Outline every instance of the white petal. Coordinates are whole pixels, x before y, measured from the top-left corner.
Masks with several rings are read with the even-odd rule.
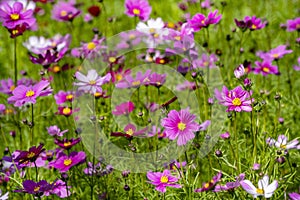
[[[248,180],[243,180],[245,181],[241,181],[240,183],[243,189],[248,193],[254,196],[255,197],[258,195],[256,191],[258,189]]]
[[[276,180],[274,181],[269,185],[265,188],[265,196],[264,194],[265,198],[270,198],[273,194],[275,190],[276,190],[278,186],[278,182]]]
[[[265,190],[268,186],[269,182],[269,178],[268,175],[265,175],[262,180],[261,178],[258,182],[258,187],[261,189]]]

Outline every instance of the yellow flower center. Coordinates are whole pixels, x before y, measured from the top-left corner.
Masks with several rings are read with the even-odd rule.
[[[165,60],[164,59],[160,59],[159,62],[160,64],[164,64],[165,62]]]
[[[68,13],[64,10],[63,9],[60,13],[61,16],[63,17],[67,16]]]
[[[163,183],[168,183],[168,181],[169,181],[167,176],[162,176],[160,180],[162,184]]]
[[[140,81],[133,81],[132,84],[133,86],[137,86],[140,85]]]
[[[40,189],[39,185],[38,187],[37,185],[34,189],[34,192],[38,192]]]
[[[67,143],[66,141],[63,145],[65,146],[63,147],[69,147],[71,144],[71,142],[69,141]]]
[[[74,95],[70,94],[66,96],[67,101],[68,100],[72,100],[73,98],[73,96]]]
[[[130,127],[130,129],[126,131],[126,134],[130,135],[131,136],[132,136],[134,132]]]
[[[89,42],[87,45],[87,49],[90,50],[92,50],[96,48],[96,44],[93,42]]]
[[[210,184],[209,183],[205,183],[204,188],[208,188]]]
[[[16,13],[10,15],[11,20],[15,20],[13,21],[18,20],[20,19],[20,15]]]
[[[186,124],[181,122],[179,122],[178,125],[178,129],[182,131],[185,130],[186,126]]]
[[[109,62],[113,63],[117,60],[116,59],[115,57],[109,57]]]
[[[167,25],[168,28],[174,28],[175,26],[175,24],[171,22],[170,21]]]
[[[286,149],[286,145],[281,144],[280,147],[280,148],[285,149]]]
[[[155,33],[155,29],[154,28],[150,28],[149,31],[151,33]]]
[[[156,85],[159,85],[157,86],[161,85],[161,82],[156,82]]]
[[[154,36],[154,38],[158,38],[159,36],[160,35],[156,33],[152,36]]]
[[[64,107],[62,113],[65,115],[67,115],[71,113],[71,109],[67,107],[65,109]]]
[[[15,87],[13,84],[10,88],[10,91],[12,91],[16,88]]]
[[[178,41],[182,40],[181,39],[181,37],[179,36],[175,36],[174,39]]]
[[[34,157],[36,154],[34,152],[30,152],[27,156],[28,159],[29,157],[29,159]]]
[[[241,105],[241,101],[240,98],[235,98],[232,100],[232,104],[235,106],[240,106]]]
[[[277,58],[279,57],[279,54],[276,53],[271,56],[276,59]]]
[[[71,159],[68,159],[64,160],[64,165],[67,166],[68,166],[72,164],[72,160]]]
[[[136,9],[133,9],[134,16],[135,15],[140,15],[140,10],[135,8]]]
[[[53,72],[55,72],[56,73],[60,71],[60,67],[58,66],[54,66],[53,68]]]
[[[96,81],[94,80],[92,80],[90,81],[89,82],[90,85],[95,85],[96,83]]]
[[[101,97],[102,95],[103,94],[99,92],[95,92],[94,95],[96,97]]]
[[[256,189],[256,192],[259,194],[264,194],[264,190],[262,189]]]
[[[200,22],[203,24],[206,22],[203,20]]]
[[[253,29],[257,29],[257,26],[253,24],[251,27]]]
[[[262,71],[263,69],[263,71],[268,73],[270,70],[269,68],[265,67],[263,67]]]
[[[135,38],[135,35],[134,34],[130,34],[129,36],[129,40],[130,38],[131,40]]]
[[[121,74],[117,74],[116,77],[117,82],[118,81],[122,80],[123,76]]]
[[[12,34],[15,35],[19,33],[19,31],[15,29],[16,30],[12,30]]]
[[[35,92],[32,90],[30,90],[26,92],[26,97],[30,97],[34,96]]]

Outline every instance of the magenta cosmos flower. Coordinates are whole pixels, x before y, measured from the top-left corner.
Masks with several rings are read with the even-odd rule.
[[[249,17],[251,16],[247,16],[244,18],[245,19],[240,21],[236,19],[235,20],[236,25],[244,31],[248,29],[252,30],[250,31],[258,30],[264,28],[267,23],[268,22],[261,22],[263,21],[259,18],[258,18],[255,16]]]
[[[300,194],[298,193],[292,192],[294,193],[290,193],[288,194],[291,200],[299,200],[300,198]]]
[[[215,192],[227,191],[231,191],[240,186],[240,181],[244,180],[245,176],[245,174],[244,173],[240,174],[237,178],[236,176],[236,181],[234,182],[227,182],[224,186],[220,185],[216,185],[214,191]]]
[[[141,71],[137,72],[136,77],[134,77],[130,74],[126,75],[123,79],[116,84],[116,87],[119,88],[137,88],[143,85],[145,85],[145,83],[148,83],[150,74],[151,74],[151,70],[147,70],[144,75]]]
[[[55,138],[54,143],[60,147],[65,150],[69,150],[70,149],[75,145],[81,141],[81,138],[75,138],[77,139],[73,138],[69,139],[65,138],[62,140],[58,140],[60,139]]]
[[[7,3],[3,3],[0,7],[0,22],[1,20],[3,26],[5,26],[8,30],[14,29],[18,26],[25,25],[26,28],[30,28],[32,26],[36,23],[36,20],[33,15],[33,10],[24,8],[23,4],[20,2],[16,2],[11,6]]]
[[[149,17],[152,10],[151,6],[149,5],[148,0],[126,0],[125,3],[125,14],[129,16],[130,17],[139,17],[139,19],[143,21],[147,21]]]
[[[179,112],[175,110],[171,110],[166,118],[163,119],[161,124],[165,129],[166,137],[167,137],[171,140],[176,140],[174,139],[178,138],[177,143],[180,147],[180,145],[185,145],[188,141],[192,140],[195,136],[194,132],[198,131],[199,129],[199,124],[195,122],[196,116],[190,113],[188,108],[186,109],[180,110]]]
[[[67,130],[61,131],[59,127],[55,125],[53,126],[47,127],[47,131],[49,135],[54,136],[58,136],[62,137],[64,134],[65,133],[69,131]]]
[[[300,31],[300,17],[298,17],[296,18],[291,20],[287,20],[287,26],[286,24],[287,28],[287,31],[291,32],[294,31]]]
[[[43,151],[45,151],[43,143],[42,145],[41,143],[38,147],[34,146],[29,149],[29,151],[21,151],[19,155],[15,158],[15,161],[19,163],[20,164],[30,161],[31,162],[35,162],[39,156]]]
[[[263,60],[262,62],[258,61],[255,61],[255,63],[256,67],[254,68],[253,69],[253,73],[256,74],[263,74],[261,75],[265,76],[269,74],[276,74],[277,76],[278,72],[279,74],[278,67],[274,65],[273,66],[271,60],[267,59],[268,60]]]
[[[73,3],[75,2],[73,1],[66,2],[62,1],[60,1],[55,5],[53,6],[52,15],[52,19],[59,21],[73,21],[74,18],[78,16],[81,12],[81,11],[77,9]]]
[[[120,104],[116,106],[115,110],[112,111],[112,114],[117,116],[122,115],[127,115],[133,111],[135,107],[134,103],[130,101],[129,102],[125,102]]]
[[[257,54],[261,59],[266,60],[277,60],[283,57],[284,55],[289,54],[293,52],[292,50],[286,50],[287,46],[285,45],[279,45],[279,46],[273,49],[272,49],[268,52],[258,52]]]
[[[195,189],[195,192],[203,192],[211,190],[213,190],[218,182],[220,181],[222,176],[222,172],[218,172],[218,174],[213,177],[212,180],[208,181],[210,182],[204,183],[203,184],[202,188]]]
[[[188,22],[191,28],[196,32],[202,29],[203,27],[206,28],[210,25],[219,23],[222,17],[222,15],[221,14],[217,16],[218,12],[218,10],[213,11],[215,12],[210,12],[207,17],[205,15],[198,13],[197,14],[193,16],[191,20],[188,20]]]
[[[78,152],[73,152],[68,156],[62,153],[61,153],[57,159],[58,160],[52,161],[54,162],[49,163],[49,166],[54,167],[54,168],[59,170],[62,174],[62,172],[66,172],[72,167],[78,164],[80,164],[84,162],[86,157],[86,154],[82,151]]]
[[[215,91],[215,95],[219,102],[221,104],[228,107],[226,111],[227,112],[234,111],[239,112],[244,111],[248,112],[252,111],[250,96],[249,92],[243,90],[241,86],[237,86],[237,87],[230,91],[228,90],[226,86],[223,86],[222,91],[223,92],[219,92],[216,88]]]
[[[61,90],[56,94],[54,95],[55,101],[56,99],[56,104],[60,105],[65,103],[66,102],[72,102],[74,99],[74,92],[72,91],[68,91],[66,92]]]
[[[109,73],[107,74],[103,77],[99,76],[96,70],[92,69],[90,70],[89,70],[86,76],[80,72],[77,71],[75,74],[76,79],[80,82],[73,83],[75,84],[73,85],[79,86],[78,89],[80,91],[89,92],[93,94],[94,94],[97,92],[102,92],[102,90],[101,86],[104,84],[109,82],[111,78],[111,74]]]
[[[276,189],[277,189],[278,185],[278,181],[273,181],[270,185],[269,182],[269,176],[265,175],[263,178],[258,181],[258,188],[257,188],[248,180],[244,180],[240,182],[240,183],[242,187],[246,192],[250,194],[255,198],[256,198],[259,196],[263,196],[266,198],[270,198],[273,194]]]
[[[176,181],[177,183],[179,179],[176,177],[172,176],[170,171],[169,170],[165,170],[161,173],[162,172],[148,172],[147,174],[147,178],[152,182],[150,183],[156,186],[156,188],[155,189],[160,192],[164,193],[166,192],[166,188],[167,186],[175,188],[181,188],[181,186],[180,184],[176,184]]]
[[[51,94],[52,92],[52,90],[49,85],[51,84],[46,80],[42,80],[36,84],[28,87],[24,85],[20,85],[13,90],[13,96],[12,96],[8,98],[8,103],[13,103],[14,101],[14,106],[19,107],[23,106],[24,104],[29,103],[35,104],[36,102],[36,98],[42,96],[47,96]]]

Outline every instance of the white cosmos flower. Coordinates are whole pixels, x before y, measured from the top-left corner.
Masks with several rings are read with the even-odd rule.
[[[28,50],[29,51],[36,54],[42,54],[51,43],[49,39],[47,39],[42,36],[38,37],[39,36],[31,36],[27,41],[23,43],[23,47],[24,45]]]
[[[278,181],[273,181],[269,186],[269,176],[267,175],[266,174],[263,178],[258,181],[258,188],[257,188],[248,180],[244,180],[240,182],[240,183],[244,190],[250,194],[255,198],[256,198],[259,196],[263,196],[266,198],[270,198],[273,194],[276,189],[277,189],[278,185]]]

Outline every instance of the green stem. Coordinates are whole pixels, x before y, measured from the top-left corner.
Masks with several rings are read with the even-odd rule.
[[[31,144],[33,144],[34,140],[34,111],[33,104],[31,104],[31,125],[30,129],[31,133]]]
[[[239,149],[238,138],[237,133],[238,135],[237,131],[237,127],[236,127],[237,125],[236,120],[237,122],[236,113],[235,111],[234,114],[234,135],[235,139],[236,153],[236,162],[237,166],[238,174],[240,173],[239,156]]]
[[[17,65],[17,38],[15,38],[14,41],[14,84],[15,88],[17,86],[17,82],[18,78],[17,79],[18,74]]]
[[[36,172],[36,182],[38,182],[38,169],[35,161],[34,164]]]

